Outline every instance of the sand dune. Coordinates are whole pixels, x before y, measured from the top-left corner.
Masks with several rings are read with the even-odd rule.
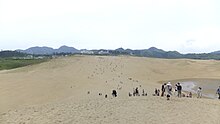
[[[170,101],[166,101],[165,99],[161,98],[150,97],[146,98],[142,97],[137,98],[121,99],[96,99],[84,101],[76,102],[74,100],[63,103],[59,103],[39,106],[26,107],[18,110],[10,111],[5,115],[2,116],[3,118],[2,122],[13,123],[32,123],[36,124],[40,123],[44,124],[45,123],[56,124],[62,123],[66,124],[73,123],[71,124],[80,123],[86,124],[109,123],[114,123],[127,124],[138,123],[142,124],[149,123],[164,123],[168,124],[177,123],[186,124],[190,123],[197,124],[219,124],[220,122],[218,113],[220,109],[219,104],[214,102],[210,100],[204,100],[184,99],[186,98],[180,99],[175,98]]]
[[[169,102],[165,98],[155,97],[151,96],[155,87],[160,88],[160,84],[164,81],[172,80],[198,78],[217,79],[220,77],[220,62],[213,60],[189,60],[183,59],[173,60],[145,58],[121,56],[119,57],[92,56],[73,56],[62,58],[54,59],[48,62],[12,70],[0,72],[0,123],[26,123],[34,124],[59,123],[70,124],[83,123],[113,123],[111,124],[120,123],[177,123],[220,124],[220,103],[218,100],[202,99],[172,98]],[[148,92],[148,96],[135,97],[129,98],[127,93],[132,91],[135,86]],[[112,89],[116,89],[119,94],[119,98],[112,98],[111,93]],[[107,99],[103,98],[105,94],[109,95]],[[102,96],[97,95],[102,92]]]

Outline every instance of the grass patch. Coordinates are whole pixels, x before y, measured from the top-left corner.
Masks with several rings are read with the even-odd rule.
[[[30,65],[37,64],[48,61],[48,59],[0,59],[0,70],[5,70],[17,68],[26,66]]]

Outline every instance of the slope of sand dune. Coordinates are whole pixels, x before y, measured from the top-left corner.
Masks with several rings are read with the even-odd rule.
[[[0,72],[0,123],[41,124],[46,124],[63,123],[67,124],[86,123],[141,123],[189,123],[220,124],[220,103],[218,100],[202,99],[189,99],[183,98],[179,99],[174,97],[168,102],[165,98],[155,97],[152,96],[154,88],[160,88],[160,82],[170,80],[198,78],[217,79],[220,77],[220,62],[212,60],[205,61],[201,60],[188,60],[184,59],[176,60],[159,59],[132,57],[123,56],[117,57],[91,56],[74,56],[62,58],[54,59],[48,62],[12,70]],[[134,87],[140,87],[141,92],[143,89],[148,92],[148,96],[134,97],[128,97],[128,93],[133,91]],[[118,97],[113,99],[110,92],[115,88],[118,92]],[[108,95],[108,99],[104,99],[104,95]],[[98,95],[101,92],[101,96]]]

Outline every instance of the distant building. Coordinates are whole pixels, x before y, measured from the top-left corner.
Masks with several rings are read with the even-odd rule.
[[[79,53],[84,54],[94,54],[94,52],[89,50],[83,50]]]
[[[58,58],[58,55],[53,55],[52,57],[53,59]]]
[[[102,50],[98,52],[98,54],[103,55],[109,55],[110,54],[108,50]]]
[[[26,60],[30,59],[34,59],[33,55],[29,55],[25,57],[11,57],[14,59],[26,59]]]
[[[44,56],[37,56],[39,57],[35,57],[35,59],[44,59],[46,57]]]

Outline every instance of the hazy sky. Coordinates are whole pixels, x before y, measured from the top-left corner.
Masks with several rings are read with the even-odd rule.
[[[25,49],[32,46],[48,46],[56,48],[62,45],[66,45],[75,47],[79,49],[97,49],[101,48],[110,49],[114,49],[119,47],[137,49],[145,49],[153,46],[167,50],[177,50],[182,53],[197,52],[208,52],[218,50],[220,50],[220,0],[0,0],[0,49]]]

